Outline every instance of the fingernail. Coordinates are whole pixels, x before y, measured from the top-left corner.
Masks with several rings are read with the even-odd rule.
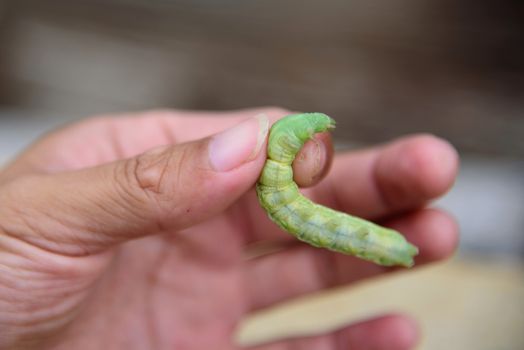
[[[260,114],[243,122],[212,137],[209,144],[209,151],[210,163],[215,170],[221,172],[225,172],[238,167],[247,162],[256,158],[260,151],[266,138],[269,128],[269,122],[268,117],[264,114]]]

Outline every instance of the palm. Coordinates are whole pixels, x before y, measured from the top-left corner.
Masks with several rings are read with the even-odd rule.
[[[116,257],[104,278],[94,300],[98,307],[87,307],[90,311],[99,310],[93,320],[97,324],[107,322],[100,345],[114,344],[116,348],[175,348],[190,349],[231,348],[231,332],[246,309],[246,298],[243,278],[244,272],[241,245],[235,245],[239,238],[234,227],[229,228],[226,219],[221,216],[190,230],[191,232],[170,233],[149,237],[123,245],[116,253]],[[228,242],[227,251],[216,246],[218,242]],[[113,315],[108,323],[107,314]]]

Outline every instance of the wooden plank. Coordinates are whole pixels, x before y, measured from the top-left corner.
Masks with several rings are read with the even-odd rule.
[[[518,20],[500,21],[509,14],[480,4],[469,18],[463,7],[449,2],[404,0],[400,2],[335,1],[326,6],[311,0],[269,0],[262,2],[226,1],[219,5],[205,1],[174,1],[151,4],[137,1],[118,1],[106,2],[54,0],[50,1],[12,1],[3,55],[9,57],[0,76],[9,88],[11,102],[23,105],[86,114],[107,110],[138,109],[165,106],[184,108],[225,109],[264,105],[280,105],[296,110],[316,110],[332,114],[340,123],[335,135],[342,144],[347,140],[360,143],[378,142],[403,134],[418,132],[431,132],[449,139],[462,150],[506,154],[524,154],[524,118],[524,74],[523,45],[518,45],[522,32]]]

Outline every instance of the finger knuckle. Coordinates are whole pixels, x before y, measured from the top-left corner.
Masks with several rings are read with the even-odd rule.
[[[177,150],[176,155],[173,149],[164,146],[150,151],[128,160],[125,169],[127,182],[131,183],[130,190],[132,197],[140,199],[152,200],[162,207],[173,198],[176,186],[180,182],[182,177],[180,164],[184,157],[184,149]]]
[[[158,153],[154,152],[148,152],[137,157],[134,163],[133,173],[137,184],[140,189],[147,192],[150,192],[161,195],[165,192],[165,182],[164,180],[169,168],[170,160],[170,156],[165,152]]]

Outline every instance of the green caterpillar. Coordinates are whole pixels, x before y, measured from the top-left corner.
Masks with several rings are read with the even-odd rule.
[[[267,149],[268,157],[256,187],[257,194],[261,205],[276,224],[301,240],[315,246],[358,257],[385,266],[399,265],[409,267],[414,264],[413,257],[418,254],[418,249],[412,245],[397,231],[380,226],[360,218],[348,215],[314,203],[300,194],[297,184],[293,180],[292,162],[304,143],[315,134],[335,128],[335,121],[327,115],[320,113],[306,113],[286,116],[271,127]]]

